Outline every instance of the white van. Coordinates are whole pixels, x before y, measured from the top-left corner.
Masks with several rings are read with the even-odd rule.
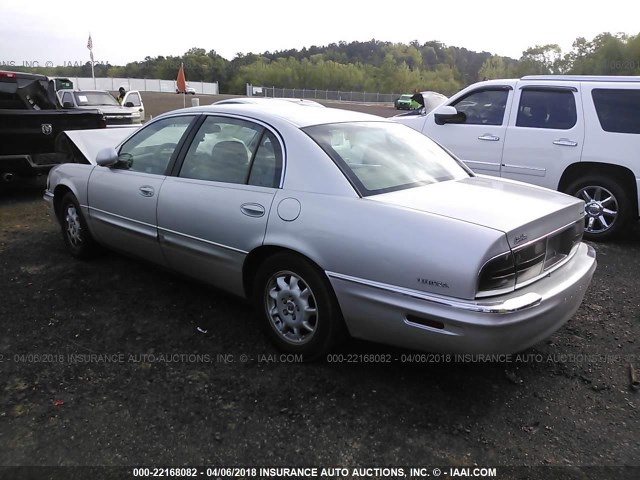
[[[477,173],[504,177],[558,190],[584,199],[586,212],[585,237],[592,240],[605,240],[618,234],[638,218],[640,199],[640,77],[572,76],[527,76],[520,79],[494,80],[477,83],[462,90],[428,114],[417,116],[398,116],[392,118],[425,134],[453,152]]]

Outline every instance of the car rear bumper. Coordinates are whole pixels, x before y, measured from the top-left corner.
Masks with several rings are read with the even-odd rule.
[[[327,272],[341,307],[349,332],[355,337],[417,350],[452,353],[513,353],[521,351],[548,337],[572,317],[581,303],[596,268],[595,250],[582,243],[573,258],[561,268],[531,285],[510,294],[479,301],[467,301],[442,297],[365,281],[334,273]]]

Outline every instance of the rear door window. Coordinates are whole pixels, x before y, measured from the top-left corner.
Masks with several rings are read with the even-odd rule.
[[[232,118],[209,116],[200,127],[186,155],[179,175],[180,177],[235,184],[247,184],[274,187],[279,183],[281,159],[280,149],[273,135],[265,131],[264,127],[248,121]]]
[[[554,129],[567,130],[575,126],[577,118],[575,97],[573,91],[569,89],[542,89],[528,88],[522,90],[521,94],[516,126],[520,127]]]

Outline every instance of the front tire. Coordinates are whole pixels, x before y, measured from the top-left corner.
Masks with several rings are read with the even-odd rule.
[[[585,201],[585,223],[584,238],[588,240],[603,241],[611,239],[621,234],[628,226],[632,216],[632,204],[623,188],[616,181],[606,177],[586,176],[577,179],[566,188],[565,192]]]
[[[76,198],[70,191],[63,198],[60,206],[59,219],[61,225],[63,238],[68,251],[74,257],[80,259],[90,259],[98,253],[99,247],[91,235]]]
[[[301,354],[305,361],[315,360],[326,354],[347,335],[340,309],[330,284],[323,272],[302,257],[287,253],[279,253],[265,260],[259,269],[255,278],[253,293],[253,303],[271,339],[279,349],[292,354]]]

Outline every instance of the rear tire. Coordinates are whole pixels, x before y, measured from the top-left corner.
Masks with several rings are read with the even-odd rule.
[[[76,198],[70,191],[63,198],[60,206],[59,219],[65,244],[70,254],[76,258],[81,259],[88,259],[94,257],[99,251],[99,247],[91,235]]]
[[[585,201],[585,223],[584,238],[593,241],[604,241],[614,238],[622,233],[629,225],[632,215],[632,204],[623,188],[614,180],[608,177],[586,176],[577,179],[568,186],[565,192]]]
[[[254,282],[253,297],[254,306],[270,338],[278,348],[288,353],[300,354],[306,362],[315,360],[325,355],[338,343],[346,337],[346,330],[337,300],[329,282],[325,275],[309,262],[300,256],[288,253],[279,253],[267,258],[259,268]]]

